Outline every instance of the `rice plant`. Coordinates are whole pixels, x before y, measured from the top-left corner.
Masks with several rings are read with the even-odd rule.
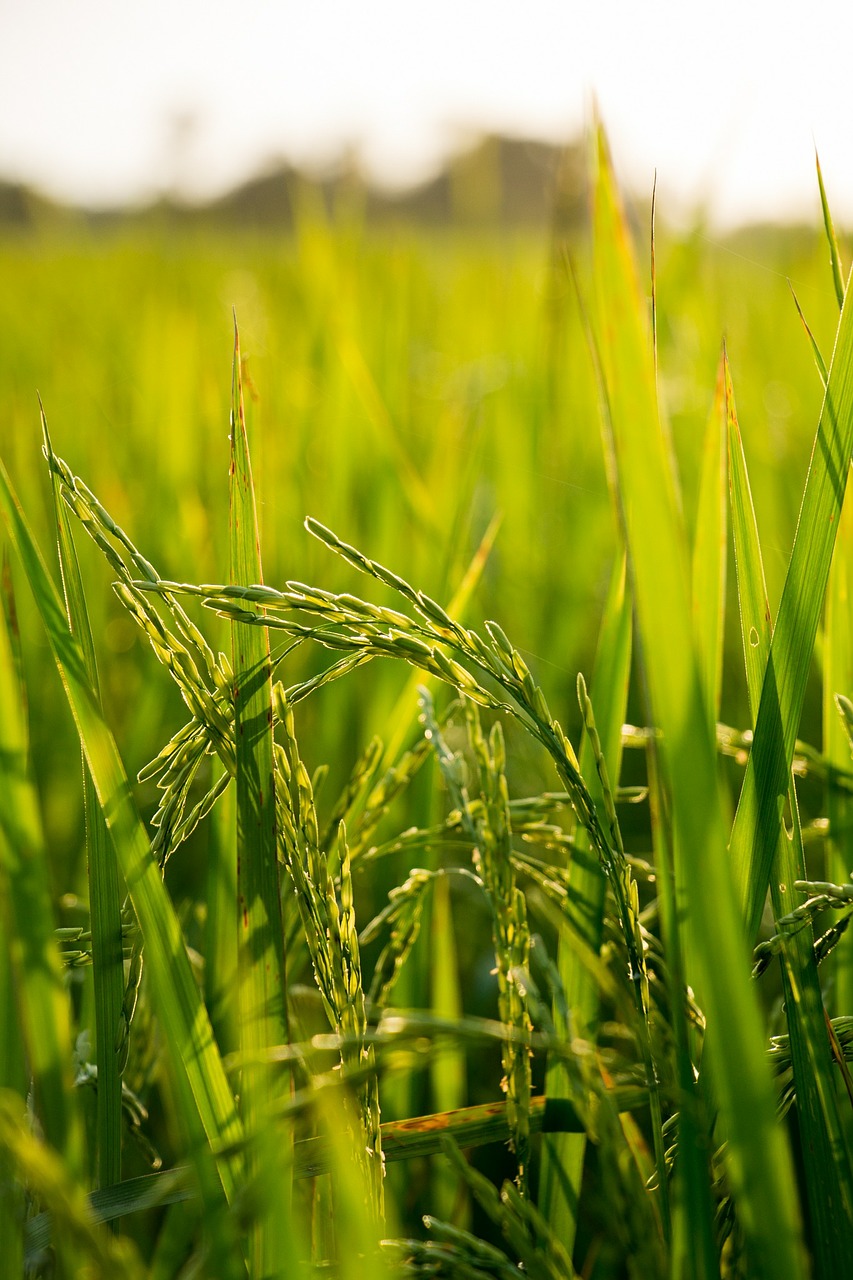
[[[513,617],[472,622],[474,591],[501,539],[492,521],[442,603],[410,580],[399,545],[392,566],[309,515],[305,528],[352,589],[263,578],[267,548],[249,453],[245,370],[236,331],[232,367],[227,580],[203,582],[170,551],[167,576],[58,452],[41,414],[61,584],[46,565],[5,466],[0,471],[0,505],[15,564],[4,571],[0,645],[0,894],[7,945],[0,949],[0,1236],[8,1274],[176,1277],[386,1276],[507,1277],[827,1277],[842,1274],[853,1245],[851,962],[849,854],[853,673],[848,634],[851,523],[843,501],[853,440],[853,325],[822,175],[818,176],[838,319],[831,360],[807,331],[825,394],[775,622],[727,351],[722,354],[701,455],[695,520],[688,519],[660,387],[657,279],[644,288],[602,130],[592,138],[592,264],[567,273],[595,387],[616,551],[589,677],[576,673],[576,707],[549,694],[547,669],[513,639]],[[84,759],[68,762],[86,821],[87,891],[77,924],[62,924],[29,747],[19,577],[27,582],[66,695]],[[119,608],[171,680],[183,717],[132,782],[113,733],[99,665],[88,572],[109,576]],[[405,676],[381,735],[359,743],[334,698],[383,664]],[[731,532],[749,724],[724,725],[727,531]],[[820,622],[825,729],[823,751],[798,736]],[[394,430],[357,345],[342,338],[343,365],[381,433]],[[439,537],[432,493],[397,442],[396,468],[417,516]],[[209,832],[202,893],[178,891],[199,833]],[[319,761],[308,729],[325,715],[340,742],[335,762]],[[822,786],[828,812],[803,821],[798,786]],[[625,835],[635,812],[644,813],[646,846]],[[629,752],[644,755],[643,782],[625,777]],[[139,786],[157,792],[147,821],[139,809]],[[561,573],[585,553],[582,539],[566,551]],[[486,1101],[465,1080],[465,1068],[492,1092]],[[629,699],[644,712],[640,726],[627,724]],[[418,1183],[435,1204],[411,1209]],[[525,789],[532,759],[544,786]],[[455,1104],[430,1108],[430,1090]]]

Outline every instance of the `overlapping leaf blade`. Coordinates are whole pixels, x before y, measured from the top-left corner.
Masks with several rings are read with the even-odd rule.
[[[118,1048],[124,989],[121,899],[117,864],[102,811],[99,805],[87,763],[83,757],[83,784],[86,822],[95,1014],[95,1047],[98,1085],[97,1094],[96,1166],[99,1185],[108,1186],[121,1180],[121,1078]],[[57,471],[51,467],[51,481],[57,529],[59,558],[69,625],[79,641],[91,687],[99,702],[100,696],[95,649],[79,564],[71,531],[68,508],[62,499]],[[46,454],[52,458],[52,448],[43,410],[42,421]]]
[[[822,659],[823,675],[823,751],[832,765],[840,769],[849,768],[850,747],[846,729],[835,702],[836,693],[849,694],[853,687],[853,505],[848,499],[843,503],[827,589]],[[832,878],[844,882],[853,867],[853,809],[849,795],[833,783],[832,777],[826,794],[830,836],[829,853]],[[853,935],[848,931],[835,950],[833,959],[834,981],[832,993],[836,1013],[842,1014],[853,1006]],[[836,297],[840,310],[844,300],[843,268],[839,246],[824,184],[819,159],[815,156],[825,231]],[[824,366],[823,381],[825,387],[828,377]]]
[[[835,701],[835,695],[841,693],[849,696],[853,690],[853,504],[848,497],[843,506],[828,587],[822,656],[823,662],[823,736],[824,752],[831,765],[840,770],[849,769],[851,756],[849,740]],[[827,815],[829,822],[830,878],[842,884],[853,869],[853,807],[849,793],[833,783],[832,777],[827,792]],[[853,1006],[853,934],[848,930],[833,953],[834,981],[831,996],[836,1014],[846,1014]]]
[[[631,661],[632,601],[627,585],[624,556],[615,562],[602,622],[591,689],[596,698],[597,723],[609,777],[619,779],[622,747],[621,734],[627,700]],[[570,1251],[574,1242],[586,1140],[585,1134],[553,1135],[544,1142],[539,1207]],[[575,847],[570,873],[571,896],[582,931],[582,939],[596,955],[601,945],[606,879],[583,827],[576,828]],[[555,1028],[560,1035],[571,1032],[594,1041],[599,1018],[600,992],[592,974],[578,963],[568,938],[561,936],[558,960],[566,1004],[575,1022],[569,1029],[559,1009],[554,1010]],[[564,1097],[571,1086],[565,1063],[558,1059],[549,1064],[546,1086],[547,1097]],[[580,772],[595,787],[596,774],[591,743],[585,737],[580,750]]]
[[[796,533],[763,682],[752,751],[749,759],[730,841],[738,892],[750,941],[755,937],[766,897],[772,861],[777,845],[793,756],[820,617],[825,598],[833,548],[838,527],[853,445],[853,309],[848,294],[841,312],[825,395],[813,448]]]
[[[57,664],[145,943],[154,999],[168,1046],[183,1121],[204,1190],[222,1245],[227,1245],[227,1222],[222,1211],[234,1193],[239,1171],[232,1156],[210,1161],[211,1151],[226,1149],[242,1135],[232,1096],[186,952],[183,936],[133,800],[132,792],[114,741],[97,705],[77,640],[69,630],[61,600],[49,576],[12,489],[5,467],[0,464],[0,504],[11,542],[23,564]],[[221,1265],[225,1276],[240,1274],[231,1250],[222,1248]]]
[[[731,1179],[754,1265],[774,1277],[802,1275],[803,1258],[793,1171],[788,1146],[775,1118],[769,1075],[763,1059],[763,1031],[755,994],[749,984],[741,920],[725,850],[726,840],[718,790],[715,753],[694,644],[686,544],[669,445],[659,417],[651,342],[625,220],[618,199],[605,140],[599,129],[594,200],[594,257],[598,356],[603,374],[606,424],[611,436],[627,536],[643,666],[653,723],[661,730],[664,783],[671,799],[674,828],[676,887],[684,914],[687,978],[696,992],[720,1050],[714,1061],[715,1094],[729,1143]]]
[[[696,641],[706,707],[714,722],[719,718],[722,680],[727,548],[727,517],[725,403],[722,364],[721,360],[711,413],[704,441],[692,566],[692,600]]]
[[[290,1194],[286,1141],[269,1133],[269,1108],[280,1088],[280,1074],[262,1063],[266,1051],[289,1040],[284,992],[284,950],[276,834],[276,793],[273,752],[272,673],[268,632],[263,627],[246,627],[234,622],[232,630],[236,748],[238,991],[240,1049],[243,1056],[243,1109],[245,1126],[252,1143],[250,1168],[256,1175],[262,1168],[268,1194],[265,1210],[252,1232],[252,1260],[257,1275],[277,1274],[286,1265],[291,1246],[287,1225]],[[239,338],[235,327],[231,407],[230,526],[231,582],[243,586],[263,583],[258,526],[245,418]],[[275,1195],[268,1183],[278,1184]]]
[[[34,1096],[35,1111],[47,1141],[63,1159],[70,1175],[83,1179],[85,1166],[83,1126],[72,1071],[72,1029],[70,1004],[54,934],[55,924],[47,871],[46,853],[37,797],[30,773],[26,713],[7,610],[0,606],[0,786],[0,905],[4,934],[4,947],[8,947],[22,1035]]]
[[[813,953],[813,929],[801,927],[787,939],[782,972],[798,1108],[799,1131],[812,1224],[812,1236],[818,1275],[832,1277],[853,1248],[850,1167],[837,1105],[819,981]],[[772,624],[756,522],[737,418],[728,362],[725,367],[733,525],[743,648],[751,710],[755,715],[771,645]],[[788,798],[792,835],[780,828],[770,884],[775,918],[788,915],[804,898],[793,886],[806,875],[796,792],[790,776]]]

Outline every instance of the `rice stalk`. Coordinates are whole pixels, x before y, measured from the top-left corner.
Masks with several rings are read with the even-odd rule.
[[[469,702],[465,707],[469,740],[473,749],[483,808],[483,817],[473,819],[476,842],[474,853],[474,866],[481,878],[493,912],[493,933],[497,970],[499,1011],[503,1022],[528,1034],[532,1029],[526,987],[530,958],[530,939],[525,896],[517,885],[511,856],[512,834],[505,769],[506,765],[504,741],[500,723],[495,723],[487,741],[483,734],[475,706]],[[506,1092],[513,1147],[518,1164],[517,1186],[525,1199],[529,1194],[529,1165],[530,1155],[529,1104],[532,1085],[530,1055],[523,1042],[504,1048],[502,1089]]]

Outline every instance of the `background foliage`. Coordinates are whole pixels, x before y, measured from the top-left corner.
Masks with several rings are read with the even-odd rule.
[[[598,225],[594,258],[586,233],[415,231],[401,224],[377,234],[353,205],[332,214],[305,200],[291,236],[163,234],[150,227],[72,233],[67,227],[0,242],[2,454],[37,541],[45,554],[56,544],[54,498],[43,457],[38,388],[56,448],[161,577],[179,583],[226,583],[236,563],[246,584],[261,578],[245,538],[250,508],[228,526],[231,312],[237,310],[243,359],[237,362],[246,407],[264,582],[283,589],[311,582],[345,600],[366,593],[380,611],[405,606],[384,577],[366,585],[357,570],[386,565],[483,636],[482,618],[497,619],[504,632],[489,632],[500,680],[537,690],[577,746],[584,722],[587,754],[579,754],[599,814],[608,812],[608,787],[595,780],[614,733],[591,678],[603,746],[596,756],[593,707],[577,702],[577,672],[592,673],[617,621],[622,548],[618,507],[634,485],[659,493],[654,468],[636,459],[610,486],[602,448],[599,374],[619,439],[617,380],[630,342],[606,323],[608,270],[622,290],[618,252]],[[276,765],[291,791],[290,857],[308,859],[299,917],[284,914],[296,988],[290,992],[291,1039],[326,1028],[309,958],[332,1023],[355,1039],[341,1051],[349,1069],[370,1056],[362,988],[375,1002],[396,958],[387,951],[389,919],[406,962],[391,1001],[457,1027],[444,1057],[408,1061],[382,1085],[382,1121],[499,1099],[506,1078],[509,1131],[523,1168],[501,1211],[456,1158],[407,1160],[387,1176],[388,1234],[419,1235],[427,1211],[449,1222],[445,1272],[413,1246],[404,1264],[425,1274],[505,1275],[490,1249],[508,1240],[533,1274],[571,1274],[571,1251],[534,1135],[528,1169],[527,1055],[463,1020],[484,1017],[545,1034],[556,967],[567,968],[550,884],[527,881],[527,906],[509,869],[505,804],[570,784],[518,720],[467,713],[441,723],[448,697],[420,699],[409,667],[378,660],[287,708],[273,700],[280,728]],[[825,229],[760,229],[723,242],[698,227],[683,232],[657,229],[656,296],[657,386],[670,425],[681,493],[674,500],[692,548],[698,528],[705,428],[715,408],[725,424],[724,382],[717,375],[725,337],[762,553],[747,562],[777,616],[824,388],[790,283],[828,364],[838,320]],[[678,769],[660,782],[636,748],[615,759],[612,786],[648,784],[663,807],[619,806],[620,843],[641,861],[612,875],[601,959],[626,985],[604,989],[602,1042],[620,1065],[620,1035],[636,1037],[636,1062],[618,1083],[650,1087],[642,1024],[650,1055],[683,1066],[694,1035],[663,1000],[625,1013],[632,929],[664,938],[660,977],[679,983],[678,937],[665,897],[657,906],[648,859],[684,836],[666,825],[666,795],[679,796]],[[42,944],[56,927],[67,957],[90,921],[79,740],[37,611],[11,560],[45,880],[39,892]],[[110,585],[116,576],[95,547],[77,536],[86,610],[98,660],[104,716],[131,780],[184,723],[180,695]],[[342,1235],[370,1250],[357,1182],[335,1189],[337,1244],[323,1180],[314,1183],[312,1208],[299,1184],[291,1223],[274,1225],[253,1197],[271,1169],[277,1179],[289,1177],[268,1148],[249,1156],[256,1176],[245,1203],[227,1220],[216,1199],[233,1202],[233,1172],[198,1170],[205,1239],[219,1240],[223,1274],[243,1274],[236,1237],[248,1222],[252,1275],[277,1274],[302,1229],[300,1248],[346,1273]],[[153,1147],[168,1169],[201,1141],[186,1116],[196,1083],[174,1081],[163,1064],[178,1021],[166,1028],[149,987],[166,961],[154,953],[129,1039],[125,1080],[146,1110],[138,1143],[125,1140],[124,1175],[143,1174]],[[648,1212],[668,1252],[628,1256],[649,1225],[635,1208],[625,1236],[607,1240],[611,1194],[605,1157],[586,1154],[585,1204],[574,1264],[588,1275],[690,1273],[683,1225],[704,1222],[703,1191],[691,1182]],[[164,873],[222,1053],[239,1047],[215,989],[228,956],[211,949],[218,909],[210,869],[231,845],[227,798],[196,828]],[[137,1214],[97,1247],[76,1237],[57,1265],[118,1266],[175,1276],[194,1256],[191,1210]],[[761,685],[747,690],[732,551],[722,636],[722,683],[717,719],[734,730],[720,764],[720,821],[731,820],[743,776],[744,731],[751,730]],[[404,800],[381,809],[371,838],[381,847],[412,827],[436,830],[451,811],[462,815],[435,839],[385,848],[385,857],[353,859],[333,820],[346,811],[350,842],[358,850],[356,798],[371,769],[402,759],[412,778]],[[599,1118],[601,1149],[635,1151],[638,1175],[664,1177],[664,1138],[652,1101],[651,1122]],[[82,1107],[88,1145],[71,1117],[55,1116],[48,1138],[80,1185],[95,1171],[95,1107]],[[70,966],[68,1025],[57,1033],[79,1066],[91,1060],[91,969]],[[799,733],[817,752],[847,749],[813,664]],[[422,918],[388,915],[389,890],[419,902],[412,868],[428,878],[449,863],[473,867],[486,892],[461,875],[438,877]],[[839,797],[824,790],[826,767],[800,762],[803,827],[831,812],[839,819]],[[201,1071],[211,1096],[202,1128],[231,1143],[230,1093],[213,1058]],[[286,683],[292,692],[330,664],[319,645],[302,644],[286,659]],[[544,842],[547,862],[566,858],[568,806],[544,802],[529,818],[554,824]],[[216,652],[231,652],[226,598],[217,597],[222,616],[182,602]],[[633,225],[641,267],[639,325],[650,302],[646,212]],[[806,842],[812,879],[844,881],[841,864],[826,859],[824,841]],[[484,1147],[473,1159],[497,1184],[516,1164],[502,1146]],[[623,719],[642,728],[647,702],[635,660]],[[267,1079],[244,1080],[243,1117],[265,1114]],[[778,977],[761,995],[766,1032],[781,1030]],[[133,788],[147,824],[161,801],[152,775]],[[806,1210],[806,1234],[819,1271],[831,1272],[833,1253],[814,1244],[821,1227]],[[306,515],[332,530],[363,556],[328,554],[336,539],[303,528]],[[313,1119],[334,1150],[335,1102]],[[529,1193],[540,1205],[569,1252],[530,1216]],[[189,801],[195,803],[218,775],[206,758]],[[843,970],[828,1000],[832,1014],[847,1014]],[[41,1189],[29,1211],[47,1205],[59,1221],[63,1198]],[[723,1245],[726,1274],[758,1263]],[[835,630],[843,632],[846,588],[834,580]],[[687,964],[713,944],[713,929],[687,943]],[[827,650],[822,630],[816,654],[842,671],[838,639]],[[368,1084],[357,1094],[367,1134],[375,1103]],[[642,554],[667,556],[667,546],[631,544],[635,574]],[[386,909],[359,954],[353,912],[363,928]],[[544,1052],[533,1053],[535,1094],[545,1089]],[[359,621],[345,603],[332,622],[346,630]],[[716,1185],[718,1221],[727,1217],[728,1187]],[[468,760],[468,791],[454,772],[460,751]],[[375,734],[385,743],[371,763],[362,756]],[[23,1063],[5,1073],[26,1094]],[[152,888],[151,920],[168,911]],[[739,1229],[755,1230],[745,1200]],[[708,1243],[709,1275],[719,1266],[715,1245]]]

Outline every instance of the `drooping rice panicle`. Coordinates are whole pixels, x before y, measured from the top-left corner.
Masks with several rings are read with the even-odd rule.
[[[58,477],[63,498],[82,526],[104,555],[120,582],[128,584],[136,577],[148,582],[158,581],[158,576],[152,565],[135,547],[126,533],[115,521],[82,480],[74,476],[67,464],[51,450],[47,459],[52,473]],[[167,606],[179,631],[187,645],[196,651],[195,655],[201,667],[210,669],[216,665],[216,660],[206,639],[177,601],[169,600]]]
[[[378,1082],[371,1070],[374,1051],[364,1043],[367,1024],[359,945],[352,898],[351,867],[343,823],[337,834],[341,883],[340,900],[329,870],[329,854],[322,848],[311,782],[296,743],[293,714],[280,683],[273,688],[277,715],[284,739],[275,749],[278,774],[283,784],[278,798],[279,840],[283,859],[290,873],[315,977],[331,1027],[352,1041],[342,1057],[343,1066],[367,1066],[369,1073],[358,1092],[359,1118],[363,1140],[359,1147],[365,1154],[363,1165],[370,1212],[381,1219],[383,1202],[383,1169],[380,1132]]]
[[[491,907],[500,1018],[508,1027],[528,1037],[532,1029],[527,1002],[524,977],[529,967],[529,933],[525,898],[517,886],[511,860],[512,842],[503,738],[497,722],[487,743],[474,704],[465,704],[468,737],[474,756],[479,804],[475,810],[470,800],[463,759],[448,748],[436,721],[432,701],[425,687],[419,693],[424,735],[434,751],[454,805],[460,810],[462,830],[471,842],[474,863]],[[525,1044],[507,1040],[503,1053],[503,1088],[506,1093],[515,1154],[518,1164],[518,1185],[527,1195],[529,1171],[529,1103],[531,1088],[530,1050]]]
[[[366,797],[360,812],[355,815],[349,839],[353,861],[364,856],[378,828],[389,812],[393,803],[404,793],[429,755],[429,744],[424,741],[419,741],[376,779]]]
[[[385,747],[380,738],[374,737],[357,760],[349,776],[328,817],[320,839],[321,846],[331,848],[341,822],[345,823],[349,833],[353,824],[356,808],[373,781]],[[348,846],[352,858],[352,840],[348,836]],[[317,791],[316,778],[312,783],[315,796]],[[288,696],[288,701],[293,705],[292,699]]]
[[[50,450],[48,460],[65,502],[103,554],[118,578],[115,588],[117,596],[146,635],[157,657],[170,671],[194,717],[206,728],[211,746],[223,756],[223,762],[233,774],[233,713],[229,701],[233,680],[229,662],[224,654],[216,656],[200,630],[188,616],[179,601],[168,595],[159,596],[174,628],[170,629],[152,606],[150,598],[133,587],[133,581],[141,576],[145,583],[158,581],[156,571],[83,482],[74,476],[66,463]]]
[[[399,578],[324,531],[319,536],[360,568],[401,591],[423,617],[421,621],[344,596],[290,583],[286,592],[276,592],[269,588],[190,588],[190,593],[203,595],[206,604],[227,616],[239,616],[241,621],[281,628],[292,634],[314,639],[324,646],[379,656],[396,656],[452,684],[461,694],[491,709],[515,714],[550,751],[579,820],[590,833],[591,843],[607,872],[611,875],[614,856],[580,774],[574,752],[558,723],[554,720],[525,663],[496,623],[487,624],[490,643],[448,619],[443,610],[438,613],[438,627],[432,621],[438,610]],[[315,628],[289,619],[288,613],[316,613],[323,623]],[[514,705],[493,694],[481,681],[484,673],[514,700]],[[242,607],[235,612],[229,601],[235,599],[264,606],[264,617]],[[475,668],[480,680],[456,658],[448,657],[439,645],[445,645]],[[179,583],[157,585],[170,592],[183,590]],[[150,590],[152,585],[139,582],[138,586]]]
[[[551,715],[542,692],[523,659],[496,623],[487,623],[488,641],[457,623],[397,575],[365,557],[313,521],[308,528],[355,566],[397,590],[416,607],[419,618],[369,604],[347,594],[337,595],[291,582],[283,593],[267,587],[238,587],[138,581],[133,584],[138,590],[201,595],[205,604],[225,617],[282,630],[334,650],[371,657],[395,657],[434,676],[480,706],[516,717],[549,750],[579,821],[590,831],[591,842],[604,863],[609,862],[611,852],[582,778],[575,753],[559,722]],[[296,621],[290,614],[315,614],[317,626]],[[263,615],[234,603],[238,601],[263,607]]]
[[[373,1010],[380,1010],[386,1005],[396,980],[419,935],[426,893],[438,873],[414,867],[405,881],[390,891],[388,904],[362,932],[359,938],[362,944],[367,943],[383,929],[390,926],[390,936],[376,961],[368,999]]]
[[[506,1024],[528,1034],[532,1029],[525,984],[529,963],[530,938],[525,897],[517,885],[511,857],[512,839],[505,768],[506,762],[503,734],[499,722],[495,723],[487,741],[482,732],[479,717],[473,704],[467,703],[466,712],[469,740],[473,749],[483,807],[482,817],[474,819],[477,840],[474,855],[474,865],[482,879],[492,910],[500,1015]],[[532,1083],[530,1053],[523,1042],[507,1046],[504,1052],[504,1078],[502,1085],[506,1093],[514,1148],[518,1164],[518,1186],[524,1196],[529,1195],[529,1105]]]

